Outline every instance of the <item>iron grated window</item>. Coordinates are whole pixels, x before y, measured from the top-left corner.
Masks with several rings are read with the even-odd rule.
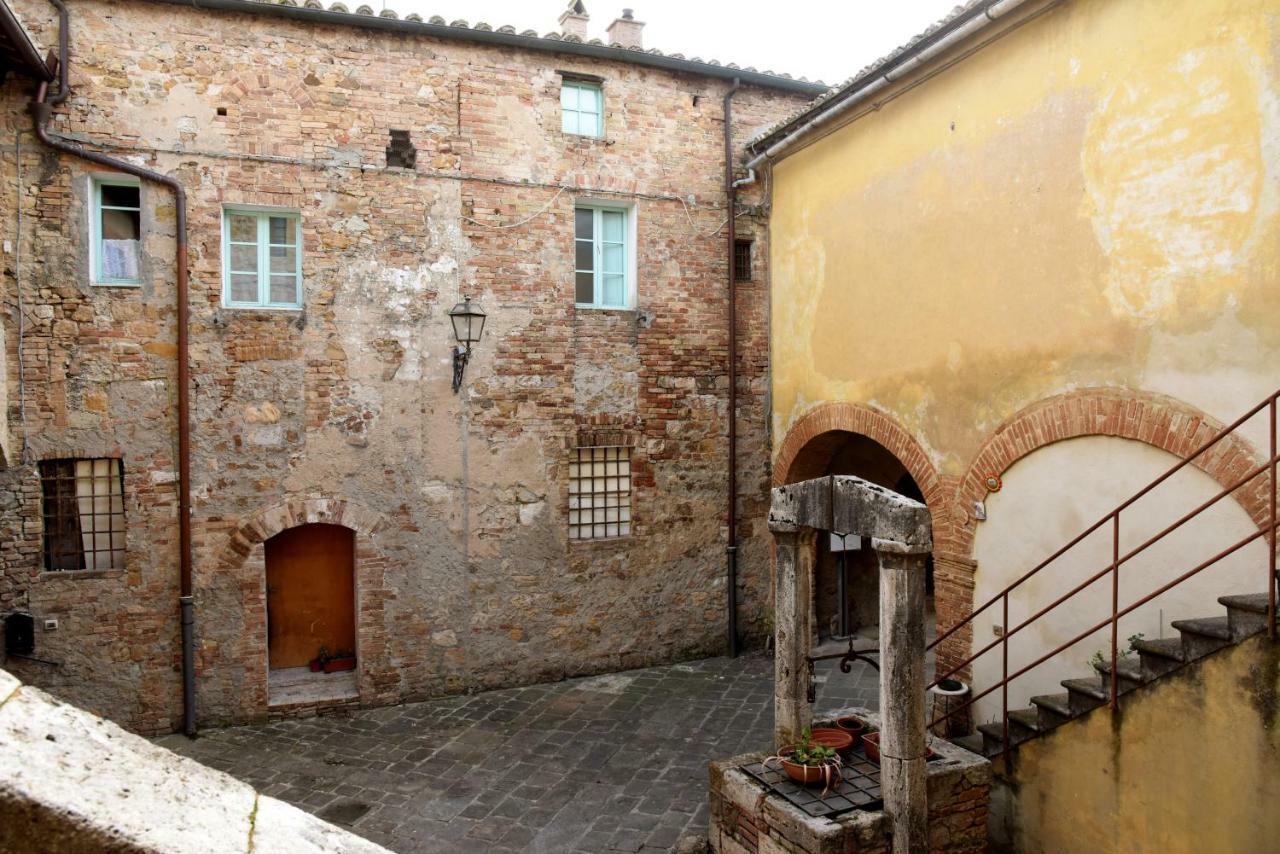
[[[39,462],[42,491],[44,531],[44,562],[46,570],[123,569],[125,553],[125,523],[121,461],[117,459],[64,459]]]
[[[735,240],[734,247],[734,281],[745,282],[752,280],[752,240]]]
[[[569,499],[569,527],[570,539],[577,540],[602,539],[628,536],[631,532],[631,448],[623,446],[575,448],[570,464]]]

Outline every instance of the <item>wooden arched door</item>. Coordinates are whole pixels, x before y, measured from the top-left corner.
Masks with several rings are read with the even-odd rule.
[[[325,524],[307,524],[281,532],[265,542],[269,668],[273,670],[307,666],[323,647],[331,654],[342,652],[355,654],[354,531],[341,526]]]

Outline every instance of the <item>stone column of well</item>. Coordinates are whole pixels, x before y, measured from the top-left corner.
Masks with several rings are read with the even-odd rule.
[[[926,852],[928,843],[925,718],[925,565],[930,545],[909,545],[895,541],[872,539],[880,567],[880,626],[881,776],[885,810],[890,818],[895,851]]]
[[[776,565],[774,605],[775,679],[775,749],[780,749],[792,743],[802,731],[810,726],[812,713],[807,699],[808,679],[807,659],[811,643],[809,609],[815,538],[815,530],[771,523],[776,545]]]

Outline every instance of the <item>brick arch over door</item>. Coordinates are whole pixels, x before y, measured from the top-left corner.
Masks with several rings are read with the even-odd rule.
[[[918,485],[929,507],[936,517],[943,504],[944,491],[936,470],[921,446],[907,430],[881,411],[865,405],[838,402],[824,404],[807,413],[794,423],[781,444],[773,466],[772,485],[777,486],[786,484],[793,467],[807,444],[823,434],[838,431],[860,434],[880,444],[900,461]]]
[[[196,568],[197,631],[199,639],[199,671],[206,676],[198,682],[200,718],[206,722],[240,722],[263,719],[269,711],[267,651],[265,541],[288,529],[315,523],[343,526],[355,532],[355,581],[359,703],[374,706],[399,699],[401,676],[390,663],[384,607],[394,595],[385,582],[389,561],[378,541],[389,524],[381,514],[340,497],[293,499],[255,512],[234,527],[209,569]]]
[[[1163,450],[1180,459],[1186,459],[1226,426],[1197,408],[1175,398],[1150,392],[1110,388],[1082,389],[1041,400],[1021,410],[997,428],[983,444],[959,484],[958,506],[966,509],[987,496],[986,478],[1003,475],[1015,462],[1042,447],[1064,440],[1088,436],[1109,436],[1142,442]],[[1226,489],[1264,461],[1251,444],[1237,435],[1229,435],[1193,463]],[[1263,527],[1268,520],[1268,503],[1265,477],[1261,477],[1235,493],[1235,498],[1256,523]],[[974,541],[974,525],[963,525],[955,545],[961,554],[971,557]]]

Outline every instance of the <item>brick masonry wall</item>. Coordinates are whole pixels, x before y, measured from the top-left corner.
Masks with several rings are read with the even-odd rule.
[[[199,712],[204,723],[266,717],[264,539],[293,524],[330,520],[356,528],[360,701],[372,704],[718,653],[723,646],[727,393],[727,350],[721,81],[613,62],[130,1],[79,3],[72,11],[72,94],[51,129],[180,177],[190,194],[193,490]],[[165,190],[143,185],[144,281],[140,288],[90,287],[86,243],[91,165],[41,149],[30,132],[28,80],[0,86],[0,228],[10,244],[4,270],[9,416],[16,458],[0,476],[0,612],[21,609],[60,620],[58,631],[37,633],[38,653],[62,666],[13,663],[21,678],[142,732],[169,731],[180,716],[176,519],[174,208]],[[751,638],[763,635],[769,583],[767,532],[758,520],[767,500],[767,301],[762,194],[750,187],[738,231],[756,239],[756,279],[739,287],[742,625]],[[40,491],[36,459],[112,455],[124,459],[128,544],[124,570],[96,573],[42,573]],[[305,305],[301,311],[245,311],[221,307],[221,205],[274,205],[301,211]],[[631,205],[638,224],[638,307],[625,313],[574,309],[572,208],[579,197]],[[633,446],[633,536],[608,543],[567,540],[568,450],[603,432]],[[569,138],[560,133],[558,70],[604,77],[606,139]],[[466,293],[490,314],[460,396],[449,392],[452,335],[446,311]],[[735,97],[736,140],[801,104],[803,96],[745,87]],[[390,128],[407,130],[418,153],[414,170],[384,166]],[[55,43],[48,6],[25,0],[12,4],[39,42]]]

